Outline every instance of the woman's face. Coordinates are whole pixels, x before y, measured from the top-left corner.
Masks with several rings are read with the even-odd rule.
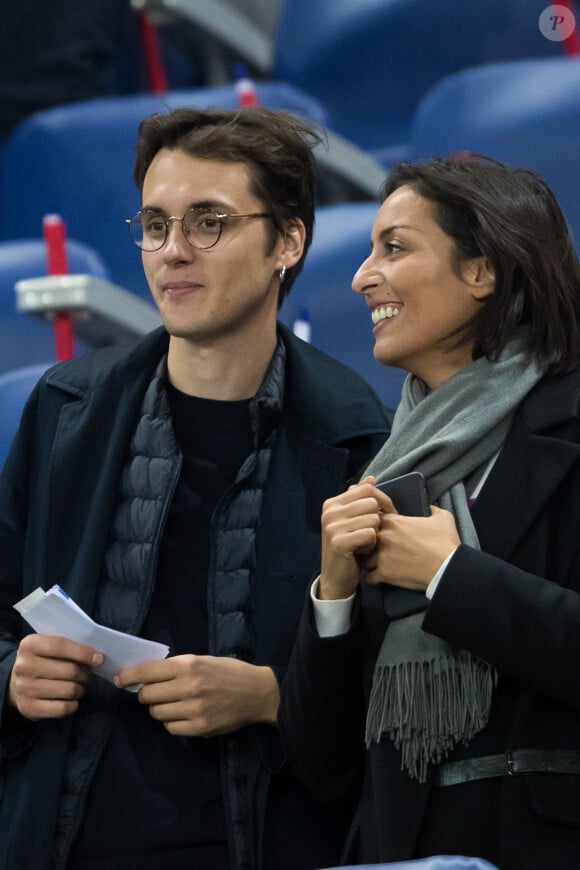
[[[485,258],[479,257],[461,263],[461,278],[454,272],[452,266],[453,241],[436,222],[434,205],[407,185],[394,191],[383,203],[376,217],[371,236],[371,253],[354,276],[352,288],[364,296],[371,311],[375,339],[374,356],[383,364],[402,368],[420,377],[432,389],[472,361],[471,345],[450,350],[458,337],[449,338],[450,334],[471,319],[480,310],[481,302],[494,290],[494,276]]]

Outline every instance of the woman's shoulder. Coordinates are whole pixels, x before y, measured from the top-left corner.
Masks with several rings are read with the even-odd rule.
[[[539,381],[522,402],[518,410],[518,415],[529,428],[538,431],[569,421],[577,421],[580,428],[580,366],[567,373],[558,375],[547,375]]]

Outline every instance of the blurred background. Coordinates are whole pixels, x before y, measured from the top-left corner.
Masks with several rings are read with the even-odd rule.
[[[123,220],[139,209],[139,195],[131,180],[137,124],[150,113],[182,105],[228,107],[255,103],[304,115],[325,128],[327,141],[317,152],[318,205],[314,241],[304,269],[281,312],[281,319],[316,345],[361,372],[391,408],[398,402],[403,375],[372,360],[373,341],[366,307],[350,290],[351,277],[367,253],[380,187],[394,162],[471,151],[537,170],[556,192],[576,239],[580,239],[580,7],[570,0],[552,5],[542,0],[199,0],[0,0],[0,45],[3,59],[0,83],[0,467],[24,402],[38,375],[58,358],[143,334],[159,322],[144,280],[139,253],[131,244]]]

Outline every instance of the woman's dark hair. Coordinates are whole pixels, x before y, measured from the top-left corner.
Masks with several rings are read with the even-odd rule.
[[[401,163],[394,167],[381,190],[383,200],[401,186],[408,186],[434,204],[437,223],[454,241],[453,270],[460,275],[462,261],[484,255],[495,273],[495,291],[482,302],[481,310],[459,331],[457,345],[473,343],[473,356],[494,359],[525,324],[525,351],[550,373],[567,372],[580,363],[580,266],[567,223],[554,195],[546,183],[532,170],[510,167],[479,155],[463,155],[455,159],[437,159],[424,163]]]
[[[302,268],[313,235],[315,200],[315,179],[313,147],[322,141],[322,135],[304,120],[283,112],[276,112],[260,107],[245,107],[239,110],[180,108],[166,114],[155,114],[141,122],[139,127],[134,178],[138,188],[142,190],[145,176],[154,156],[163,148],[183,151],[191,156],[208,159],[245,163],[250,169],[252,193],[263,202],[264,208],[272,217],[272,248],[278,235],[284,232],[286,222],[293,218],[301,218],[306,230],[304,249],[301,259],[287,271],[280,289],[279,307]]]

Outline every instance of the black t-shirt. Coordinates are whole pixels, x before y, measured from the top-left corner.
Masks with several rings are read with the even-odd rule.
[[[195,866],[199,870],[228,866],[224,811],[221,797],[219,743],[217,739],[174,737],[147,712],[132,693],[122,691],[110,739],[90,789],[84,820],[73,850],[70,868],[106,868],[112,870],[130,868],[132,859],[139,868],[162,867],[166,870]],[[224,402],[190,397],[168,386],[168,394],[176,435],[183,454],[183,466],[169,512],[159,553],[156,585],[141,636],[170,645],[170,655],[208,653],[207,582],[211,517],[219,500],[233,482],[242,463],[252,450],[253,444],[248,401]]]

